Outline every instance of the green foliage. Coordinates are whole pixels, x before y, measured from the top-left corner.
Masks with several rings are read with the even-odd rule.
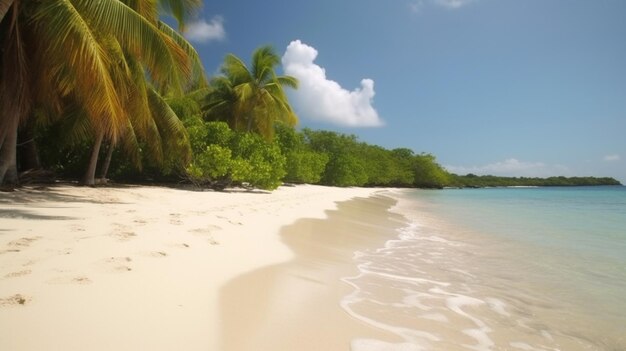
[[[441,188],[448,185],[450,181],[449,178],[449,174],[438,164],[437,164],[434,156],[429,154],[422,154],[420,155],[415,155],[413,159],[413,163],[415,178],[414,184],[416,187],[427,188]]]
[[[342,153],[331,154],[330,159],[327,165],[325,173],[322,180],[323,184],[342,187],[353,186],[364,186],[368,180],[364,160],[348,153],[340,152]]]
[[[84,170],[84,165],[88,162],[90,149],[92,142],[87,139],[82,139],[68,140],[64,135],[64,125],[59,123],[50,126],[38,128],[35,140],[39,146],[39,157],[41,160],[43,168],[51,170],[62,176],[69,177],[79,177]],[[45,147],[48,145],[54,145],[54,147]]]
[[[368,176],[366,172],[366,161],[359,152],[359,145],[355,135],[346,135],[328,131],[313,131],[307,128],[303,131],[306,142],[313,151],[326,154],[328,157],[328,162],[320,183],[327,185],[344,187],[349,186],[362,186],[366,184],[368,180]]]
[[[315,152],[307,150],[297,150],[288,153],[286,157],[286,172],[285,181],[291,183],[304,184],[302,183],[315,184],[320,182],[324,171],[329,159],[327,154]]]
[[[289,76],[278,76],[275,71],[275,67],[280,63],[280,56],[269,46],[264,46],[255,50],[249,67],[240,59],[231,53],[227,55],[221,68],[222,75],[214,78],[210,83],[211,91],[207,94],[202,108],[204,116],[207,120],[218,121],[226,121],[233,130],[258,133],[268,140],[273,138],[274,128],[277,123],[283,123],[293,127],[297,122],[297,118],[289,103],[283,87],[297,88],[298,82],[296,78]]]
[[[294,129],[283,125],[276,125],[276,142],[279,146],[282,152],[286,157],[286,173],[284,181],[291,183],[295,183],[300,184],[304,183],[315,184],[320,182],[326,166],[329,160],[327,153],[313,151],[305,142],[304,138],[304,134],[296,132]]]
[[[200,104],[189,96],[186,96],[178,98],[171,98],[167,99],[167,102],[170,107],[175,113],[183,122],[190,118],[197,118],[201,113]]]
[[[249,171],[245,176],[240,181],[249,183],[252,186],[271,190],[277,188],[282,182],[282,180],[286,173],[285,171],[286,159],[282,154],[279,147],[276,143],[269,142],[263,139],[260,135],[249,133],[236,132],[231,142],[231,147],[235,158],[248,162],[249,166]]]
[[[190,135],[194,158],[187,168],[187,177],[194,183],[200,185],[208,185],[216,187],[224,187],[229,185],[246,184],[250,186],[269,190],[277,188],[285,175],[285,165],[286,161],[277,144],[268,142],[258,135],[249,133],[233,132],[225,122],[205,122],[198,120],[190,120],[187,127]]]
[[[410,149],[402,149],[388,150],[382,147],[359,142],[355,136],[326,131],[314,131],[305,129],[303,133],[305,141],[313,151],[326,154],[329,159],[321,180],[321,184],[336,186],[390,186],[440,188],[448,184],[448,173],[436,163],[434,156],[425,154],[415,155]]]
[[[195,155],[194,160],[187,168],[187,171],[190,177],[197,183],[202,183],[204,180],[219,179],[224,177],[230,172],[232,156],[230,150],[221,146],[212,144],[206,147],[204,151]]]
[[[565,177],[561,176],[557,177],[540,178],[518,177],[504,177],[487,175],[483,176],[478,176],[470,173],[466,175],[451,175],[451,185],[457,187],[493,187],[516,186],[587,186],[610,185],[621,185],[621,183],[613,178],[604,177],[600,178],[594,177]]]

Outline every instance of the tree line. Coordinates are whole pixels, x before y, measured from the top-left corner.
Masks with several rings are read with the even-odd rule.
[[[457,175],[451,175],[449,186],[464,187],[500,187],[523,186],[588,186],[611,185],[622,185],[617,179],[606,177],[571,177],[557,176],[544,178],[532,177],[507,177],[487,175],[479,176],[471,173],[463,176]]]

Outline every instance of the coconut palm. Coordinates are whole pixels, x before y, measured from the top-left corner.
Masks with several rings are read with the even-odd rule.
[[[298,82],[296,78],[289,76],[278,76],[275,71],[275,67],[280,63],[280,58],[270,46],[263,46],[254,51],[250,68],[240,59],[232,54],[227,55],[221,69],[223,76],[212,81],[213,92],[209,94],[204,108],[205,116],[212,119],[228,114],[229,124],[235,129],[258,133],[269,139],[273,136],[274,127],[275,123],[280,122],[293,127],[297,122],[297,118],[289,103],[283,87],[297,88]]]
[[[203,113],[203,117],[207,120],[227,122],[231,128],[235,130],[240,130],[245,128],[245,124],[240,114],[237,114],[235,108],[238,98],[233,86],[233,82],[226,76],[217,76],[210,80],[210,89],[205,97],[202,107]]]
[[[3,54],[0,60],[0,182],[16,182],[15,145],[19,122],[27,118],[31,106],[43,106],[60,116],[71,104],[77,104],[88,119],[95,143],[84,183],[93,184],[100,144],[106,139],[113,145],[128,135],[130,126],[141,129],[138,124],[129,123],[129,103],[137,87],[127,58],[136,59],[135,75],[139,70],[143,79],[150,77],[152,91],[144,89],[151,96],[155,93],[182,94],[187,83],[194,73],[201,75],[201,65],[195,50],[176,32],[158,20],[157,2],[150,0],[50,0],[44,1],[0,0],[0,17],[4,8],[8,8],[6,14],[0,18],[0,43]],[[160,7],[170,10],[182,27],[187,13],[198,5],[200,0],[159,0]],[[157,101],[144,98],[142,102]],[[126,79],[129,84],[119,84]]]

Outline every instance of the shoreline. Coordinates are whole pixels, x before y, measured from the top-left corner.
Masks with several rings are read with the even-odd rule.
[[[282,187],[272,193],[239,192],[235,193],[204,192],[152,187],[97,188],[51,187],[43,191],[27,187],[0,196],[0,348],[13,350],[70,349],[109,350],[168,350],[182,348],[189,350],[220,350],[220,321],[219,291],[230,281],[257,269],[286,262],[296,257],[280,237],[281,228],[302,218],[321,219],[340,202],[359,197],[370,197],[382,189],[338,188],[304,185],[293,187]]]
[[[404,225],[402,217],[389,211],[395,203],[395,199],[382,195],[374,195],[366,198],[357,198],[339,203],[336,209],[327,210],[325,219],[303,218],[281,230],[282,241],[296,254],[290,261],[264,267],[231,280],[221,291],[221,302],[224,340],[220,350],[236,351],[257,350],[351,350],[357,340],[376,339],[391,343],[398,343],[404,341],[396,335],[374,327],[351,316],[341,305],[341,300],[355,289],[343,279],[360,274],[353,257],[357,251],[382,247],[386,241],[398,238],[396,229]]]

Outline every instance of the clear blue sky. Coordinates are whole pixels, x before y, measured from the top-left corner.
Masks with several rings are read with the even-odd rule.
[[[255,48],[270,43],[282,57],[291,43],[289,57],[281,69],[301,79],[302,89],[289,95],[300,118],[300,126],[357,134],[361,140],[389,148],[403,147],[434,154],[442,165],[455,172],[520,176],[578,175],[612,176],[626,183],[626,0],[320,0],[312,1],[266,0],[231,0],[227,1],[206,1],[202,13],[186,34],[198,50],[209,74],[216,73],[225,54],[232,53],[247,61]]]

